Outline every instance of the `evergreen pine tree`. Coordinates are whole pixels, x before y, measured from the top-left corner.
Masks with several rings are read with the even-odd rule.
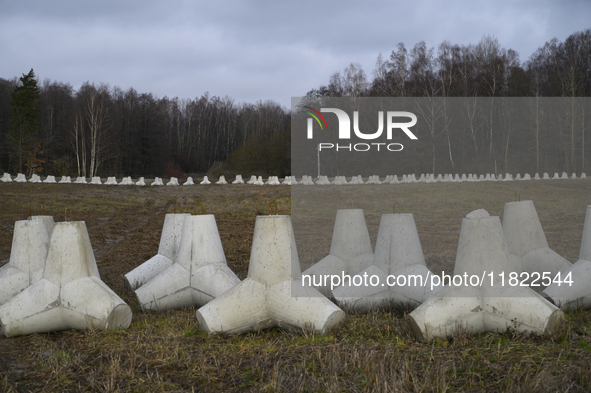
[[[18,172],[22,170],[27,154],[38,142],[39,136],[40,102],[39,100],[41,95],[33,69],[28,73],[20,78],[21,83],[16,86],[11,93],[10,103],[12,107],[12,114],[11,125],[12,131],[9,139],[12,152],[12,161]]]

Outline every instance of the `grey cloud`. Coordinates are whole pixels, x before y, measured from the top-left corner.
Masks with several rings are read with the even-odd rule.
[[[360,63],[370,79],[379,52],[386,58],[400,41],[409,49],[423,39],[430,47],[437,47],[444,39],[454,44],[476,43],[485,35],[494,35],[503,46],[519,52],[521,61],[525,61],[533,51],[555,36],[561,40],[576,31],[591,27],[587,19],[591,12],[591,2],[538,0],[512,1],[418,1],[414,2],[308,1],[293,2],[232,0],[223,2],[178,0],[164,2],[151,0],[85,2],[77,0],[22,0],[2,2],[0,18],[0,52],[4,61],[0,62],[0,77],[11,78],[34,68],[38,76],[70,83],[77,88],[83,81],[101,82],[162,96],[192,98],[209,91],[211,95],[230,96],[239,102],[273,99],[288,107],[290,98],[327,83],[332,72],[343,70],[350,62]]]

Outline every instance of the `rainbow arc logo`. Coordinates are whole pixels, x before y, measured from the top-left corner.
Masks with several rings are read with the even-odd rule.
[[[303,106],[302,112],[306,113],[313,117],[317,122],[322,130],[323,130],[325,126],[328,131],[328,126],[326,121],[323,115],[317,110],[313,108],[307,106]],[[311,131],[311,123],[312,119],[308,119],[308,132],[310,135]],[[322,119],[322,122],[319,120]],[[324,122],[324,126],[323,128],[323,124]]]

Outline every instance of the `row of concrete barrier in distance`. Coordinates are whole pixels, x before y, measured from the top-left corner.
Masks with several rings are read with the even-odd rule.
[[[507,173],[504,177],[500,173],[497,177],[493,174],[479,175],[468,174],[456,175],[448,174],[435,176],[431,174],[423,174],[417,179],[414,174],[404,175],[400,178],[395,175],[387,175],[383,181],[376,175],[371,176],[365,181],[361,175],[351,177],[349,181],[345,176],[335,176],[332,181],[326,176],[320,176],[315,180],[310,176],[305,175],[298,181],[295,176],[287,176],[281,182],[277,176],[271,176],[264,182],[262,176],[252,176],[246,183],[239,174],[231,184],[272,185],[319,185],[394,184],[419,183],[460,182],[532,180],[531,176],[527,173],[522,177],[518,173],[514,179],[512,174]],[[136,182],[130,177],[123,177],[120,183],[114,177],[110,177],[103,183],[101,177],[92,177],[90,181],[83,177],[77,177],[73,182],[70,176],[63,176],[59,182],[51,175],[42,180],[40,176],[35,174],[28,179],[20,172],[14,180],[10,174],[4,173],[0,181],[5,182],[60,183],[66,183],[103,185],[128,185],[145,186],[149,184],[153,186],[180,186],[178,178],[172,177],[165,183],[162,178],[157,177],[153,180],[146,181],[144,177],[140,177]],[[545,172],[542,177],[536,173],[533,179],[537,180],[578,179],[586,179],[586,174],[582,172],[579,178],[574,172],[570,178],[565,171],[560,177],[556,172],[552,178]],[[223,175],[213,184],[224,185],[229,184]],[[196,185],[192,177],[188,177],[182,185],[187,186]],[[206,185],[212,184],[207,175],[197,184]]]

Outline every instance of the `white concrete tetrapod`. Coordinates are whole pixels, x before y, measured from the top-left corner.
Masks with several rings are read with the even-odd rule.
[[[444,338],[452,336],[457,330],[473,334],[490,331],[503,332],[510,329],[520,332],[553,333],[559,329],[564,321],[564,313],[530,288],[508,285],[507,277],[511,272],[520,273],[519,267],[509,257],[499,216],[490,217],[484,210],[476,210],[463,219],[461,229],[453,280],[458,276],[467,277],[466,282],[445,287],[408,315],[414,336],[420,341],[429,341],[435,338]],[[505,282],[501,281],[499,273],[505,273]],[[483,278],[479,285],[472,277]]]
[[[524,272],[531,274],[535,272],[542,274],[548,272],[553,278],[559,271],[570,268],[571,263],[549,248],[546,238],[532,200],[506,203],[504,208],[503,223],[503,230],[508,248],[509,253],[521,260],[521,267]]]
[[[290,216],[258,216],[255,222],[248,277],[238,285],[199,309],[196,314],[200,327],[210,333],[238,334],[276,326],[289,329],[299,329],[310,328],[317,332],[324,334],[343,320],[345,316],[344,312],[314,289],[302,285],[300,266]]]
[[[334,185],[344,185],[348,184],[348,183],[345,176],[337,176],[333,182]]]
[[[553,281],[541,294],[547,298],[563,310],[591,309],[591,205],[587,209],[580,251],[579,256],[579,260],[567,269],[562,271],[559,277],[553,276],[549,278]]]
[[[171,177],[169,181],[169,182],[166,183],[166,186],[177,186],[179,185],[178,178],[174,177]]]
[[[195,185],[195,184],[192,177],[189,176],[185,182],[186,183],[183,183],[184,186]]]
[[[14,182],[27,182],[27,180],[24,174],[20,173],[19,172],[14,180]]]
[[[228,184],[226,180],[225,181],[225,176],[223,175],[221,175],[216,183],[216,184],[220,185],[224,185]]]
[[[357,285],[354,278],[350,280],[332,291],[338,305],[344,308],[353,309],[359,312],[367,312],[376,308],[398,304],[407,305],[413,308],[417,307],[440,289],[440,284],[432,289],[429,281],[432,274],[426,266],[413,215],[409,213],[401,214],[383,214],[381,218],[372,265],[357,274]],[[404,281],[388,283],[388,275],[395,277],[404,277]],[[360,277],[370,277],[362,281]],[[376,276],[374,281],[372,276]]]
[[[156,176],[154,180],[151,184],[151,186],[163,186],[164,184],[161,178],[157,177]]]
[[[69,176],[62,176],[59,182],[60,183],[71,183],[71,177]]]
[[[363,181],[360,176],[352,176],[352,177],[349,183],[350,184],[356,185],[357,184],[363,184]]]
[[[0,180],[0,181],[5,182],[11,182],[13,181],[11,175],[7,172],[5,172]]]
[[[365,184],[382,184],[382,182],[380,180],[378,175],[371,175],[369,178],[367,183]],[[421,180],[424,181],[424,175],[421,175]]]
[[[17,294],[42,278],[46,258],[49,245],[49,240],[54,226],[53,217],[49,216],[33,216],[28,220],[24,220],[15,222],[12,245],[9,262],[0,269],[0,305],[5,303]]]
[[[241,174],[238,174],[235,179],[232,183],[233,184],[244,184],[244,181]]]
[[[135,185],[135,184],[132,179],[131,176],[128,176],[123,178],[121,183],[119,184],[122,185]],[[178,184],[178,181],[177,182]]]
[[[227,265],[222,245],[214,215],[194,215],[185,217],[178,252],[174,263],[135,291],[138,300],[143,310],[161,310],[179,308],[189,306],[202,306],[238,284],[240,281]]]
[[[81,221],[55,223],[51,237],[42,278],[18,294],[0,307],[0,328],[6,337],[71,329],[116,329],[129,327],[132,317],[131,308],[101,281],[85,223]]]
[[[177,255],[183,228],[185,218],[191,215],[188,213],[172,213],[166,214],[161,235],[158,252],[157,254],[128,273],[124,277],[125,282],[130,290],[134,290],[140,287],[171,266]]]
[[[327,176],[323,175],[321,175],[318,179],[315,184],[320,185],[329,185],[330,183]]]
[[[50,175],[42,182],[45,183],[49,183],[54,184],[52,183],[57,183],[55,177],[56,176]]]
[[[344,209],[337,211],[330,250],[330,254],[306,270],[302,274],[307,276],[311,276],[311,282],[314,287],[327,297],[331,295],[331,283],[324,278],[331,275],[355,275],[367,268],[371,265],[373,258],[373,252],[365,219],[362,209]]]
[[[281,184],[277,176],[269,176],[268,180],[264,183],[266,184],[271,185],[279,185]]]
[[[313,179],[309,176],[308,175],[304,175],[300,183],[300,184],[307,185],[314,185]]]
[[[138,186],[146,186],[144,177],[140,177],[138,181],[137,181],[135,185]]]
[[[203,180],[199,183],[201,184],[206,185],[212,184],[211,183],[208,178],[208,176],[204,176]]]

